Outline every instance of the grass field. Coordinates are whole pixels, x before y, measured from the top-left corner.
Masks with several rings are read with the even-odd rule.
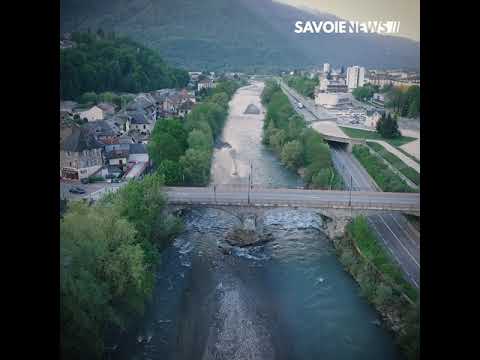
[[[341,130],[345,132],[349,137],[369,140],[382,140],[387,142],[393,146],[398,147],[405,144],[410,142],[416,140],[416,138],[404,136],[401,136],[397,138],[391,139],[385,138],[381,136],[378,132],[358,129],[348,128],[350,127],[344,127],[340,126]]]
[[[358,145],[354,145],[352,153],[359,161],[369,174],[384,192],[419,192],[409,186],[383,162],[376,156],[370,153],[368,146]]]
[[[376,152],[380,155],[388,162],[414,183],[418,186],[420,186],[420,174],[415,170],[406,164],[400,159],[395,155],[386,150],[381,144],[373,142],[367,142],[368,147],[369,146]]]

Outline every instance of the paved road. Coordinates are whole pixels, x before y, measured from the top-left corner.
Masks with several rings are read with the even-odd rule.
[[[361,165],[356,158],[353,157],[350,153],[340,146],[330,145],[331,150],[332,160],[335,167],[345,181],[345,185],[348,189],[352,184],[352,190],[357,191],[379,191],[380,189],[378,186],[368,173]]]
[[[110,189],[121,187],[121,186],[127,182],[121,183],[114,183],[100,182],[88,184],[83,184],[78,181],[60,181],[60,197],[65,198],[69,200],[78,200],[90,197],[96,199],[101,193]],[[78,187],[83,189],[87,192],[84,194],[73,194],[68,191],[74,187]]]
[[[198,203],[247,204],[250,196],[250,204],[267,205],[278,205],[324,207],[341,207],[348,208],[350,200],[353,208],[372,209],[386,209],[401,210],[403,209],[420,210],[419,194],[415,193],[405,193],[359,192],[339,191],[292,189],[274,189],[253,187],[248,196],[248,187],[217,186],[214,191],[213,187],[204,188],[200,187],[195,188],[191,187],[167,187],[166,190],[169,201],[175,203]]]
[[[387,250],[391,254],[405,274],[408,281],[418,288],[420,284],[420,234],[411,226],[403,215],[391,213],[393,214],[385,214],[373,215],[366,217],[370,227]],[[342,147],[331,145],[332,155],[332,160],[337,170],[342,177],[347,188],[352,184],[352,190],[357,191],[381,191],[369,174],[352,154],[348,152]]]
[[[419,235],[401,214],[387,213],[389,214],[368,215],[367,220],[370,226],[376,233],[378,238],[404,271],[409,281],[418,288],[420,285],[420,242]]]
[[[336,116],[324,109],[316,106],[314,100],[305,97],[297,92],[296,90],[289,87],[282,80],[280,83],[282,89],[296,109],[296,105],[300,102],[305,106],[301,109],[297,109],[301,114],[305,116],[305,120],[308,122],[325,121],[336,121]]]

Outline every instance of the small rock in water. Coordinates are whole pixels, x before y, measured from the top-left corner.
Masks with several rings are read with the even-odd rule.
[[[324,282],[324,278],[321,277],[317,279],[317,283],[323,283]]]
[[[381,324],[380,320],[377,319],[377,320],[372,321],[372,324],[378,326],[382,325]]]
[[[147,343],[149,343],[151,341],[152,337],[150,334],[147,339]]]
[[[142,336],[138,336],[137,339],[137,340],[140,344],[143,340],[143,337]]]

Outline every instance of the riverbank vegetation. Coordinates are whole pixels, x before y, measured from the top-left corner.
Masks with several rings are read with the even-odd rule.
[[[310,78],[306,76],[292,75],[287,76],[285,80],[289,87],[293,88],[299,93],[305,97],[314,98],[314,90],[317,85],[319,85],[319,80],[317,76]]]
[[[370,147],[394,167],[409,179],[415,184],[419,186],[420,184],[420,174],[415,170],[406,164],[399,158],[384,148],[381,144],[373,142],[367,142],[367,145]]]
[[[368,147],[363,145],[354,145],[352,153],[359,161],[382,190],[386,192],[418,192],[418,190],[413,189],[409,186],[380,159],[371,153]]]
[[[207,95],[202,102],[195,105],[191,112],[186,115],[185,119],[171,118],[157,121],[148,146],[150,156],[158,172],[164,176],[166,186],[206,186],[210,180],[210,169],[215,141],[220,135],[228,115],[228,104],[234,93],[241,86],[246,84],[242,81],[230,80],[217,83],[216,87],[208,91]]]
[[[112,33],[106,34],[100,30],[96,33],[72,33],[72,40],[76,46],[60,50],[60,94],[62,99],[76,100],[87,91],[99,93],[108,91],[134,93],[149,91],[164,88],[185,87],[189,80],[189,75],[185,70],[174,68],[165,63],[157,52],[127,38]]]
[[[379,132],[375,131],[366,130],[358,129],[347,127],[340,126],[341,130],[350,137],[359,139],[374,140],[381,140],[387,142],[393,146],[398,147],[405,144],[416,140],[416,138],[405,136],[401,136],[394,138],[386,138],[382,136]]]
[[[334,243],[340,260],[348,272],[353,276],[360,286],[362,294],[373,304],[383,317],[389,329],[395,333],[397,342],[409,359],[418,359],[419,355],[420,331],[420,296],[418,290],[408,283],[404,278],[401,271],[379,243],[373,232],[369,229],[367,221],[364,216],[359,216],[346,226],[345,235],[341,238],[335,239]]]
[[[323,140],[322,136],[314,130],[307,127],[303,118],[295,112],[287,97],[275,82],[267,82],[262,95],[262,103],[266,106],[267,111],[263,127],[263,137],[262,142],[277,154],[283,164],[288,168],[294,171],[302,171],[305,184],[310,188],[319,189],[343,189],[343,184],[333,165],[329,146]]]
[[[154,283],[154,273],[158,260],[159,253],[182,228],[182,222],[177,218],[165,213],[165,199],[162,192],[163,180],[161,174],[148,175],[141,181],[133,180],[115,193],[107,195],[103,200],[91,206],[81,202],[72,202],[60,222],[60,297],[61,357],[65,359],[101,359],[105,349],[104,336],[113,329],[125,329],[134,318],[143,312],[146,300],[150,297]]]

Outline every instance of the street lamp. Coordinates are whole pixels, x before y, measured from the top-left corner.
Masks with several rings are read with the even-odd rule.
[[[353,180],[353,176],[351,175],[350,189],[349,194],[349,205],[351,208],[351,202],[352,188]]]

